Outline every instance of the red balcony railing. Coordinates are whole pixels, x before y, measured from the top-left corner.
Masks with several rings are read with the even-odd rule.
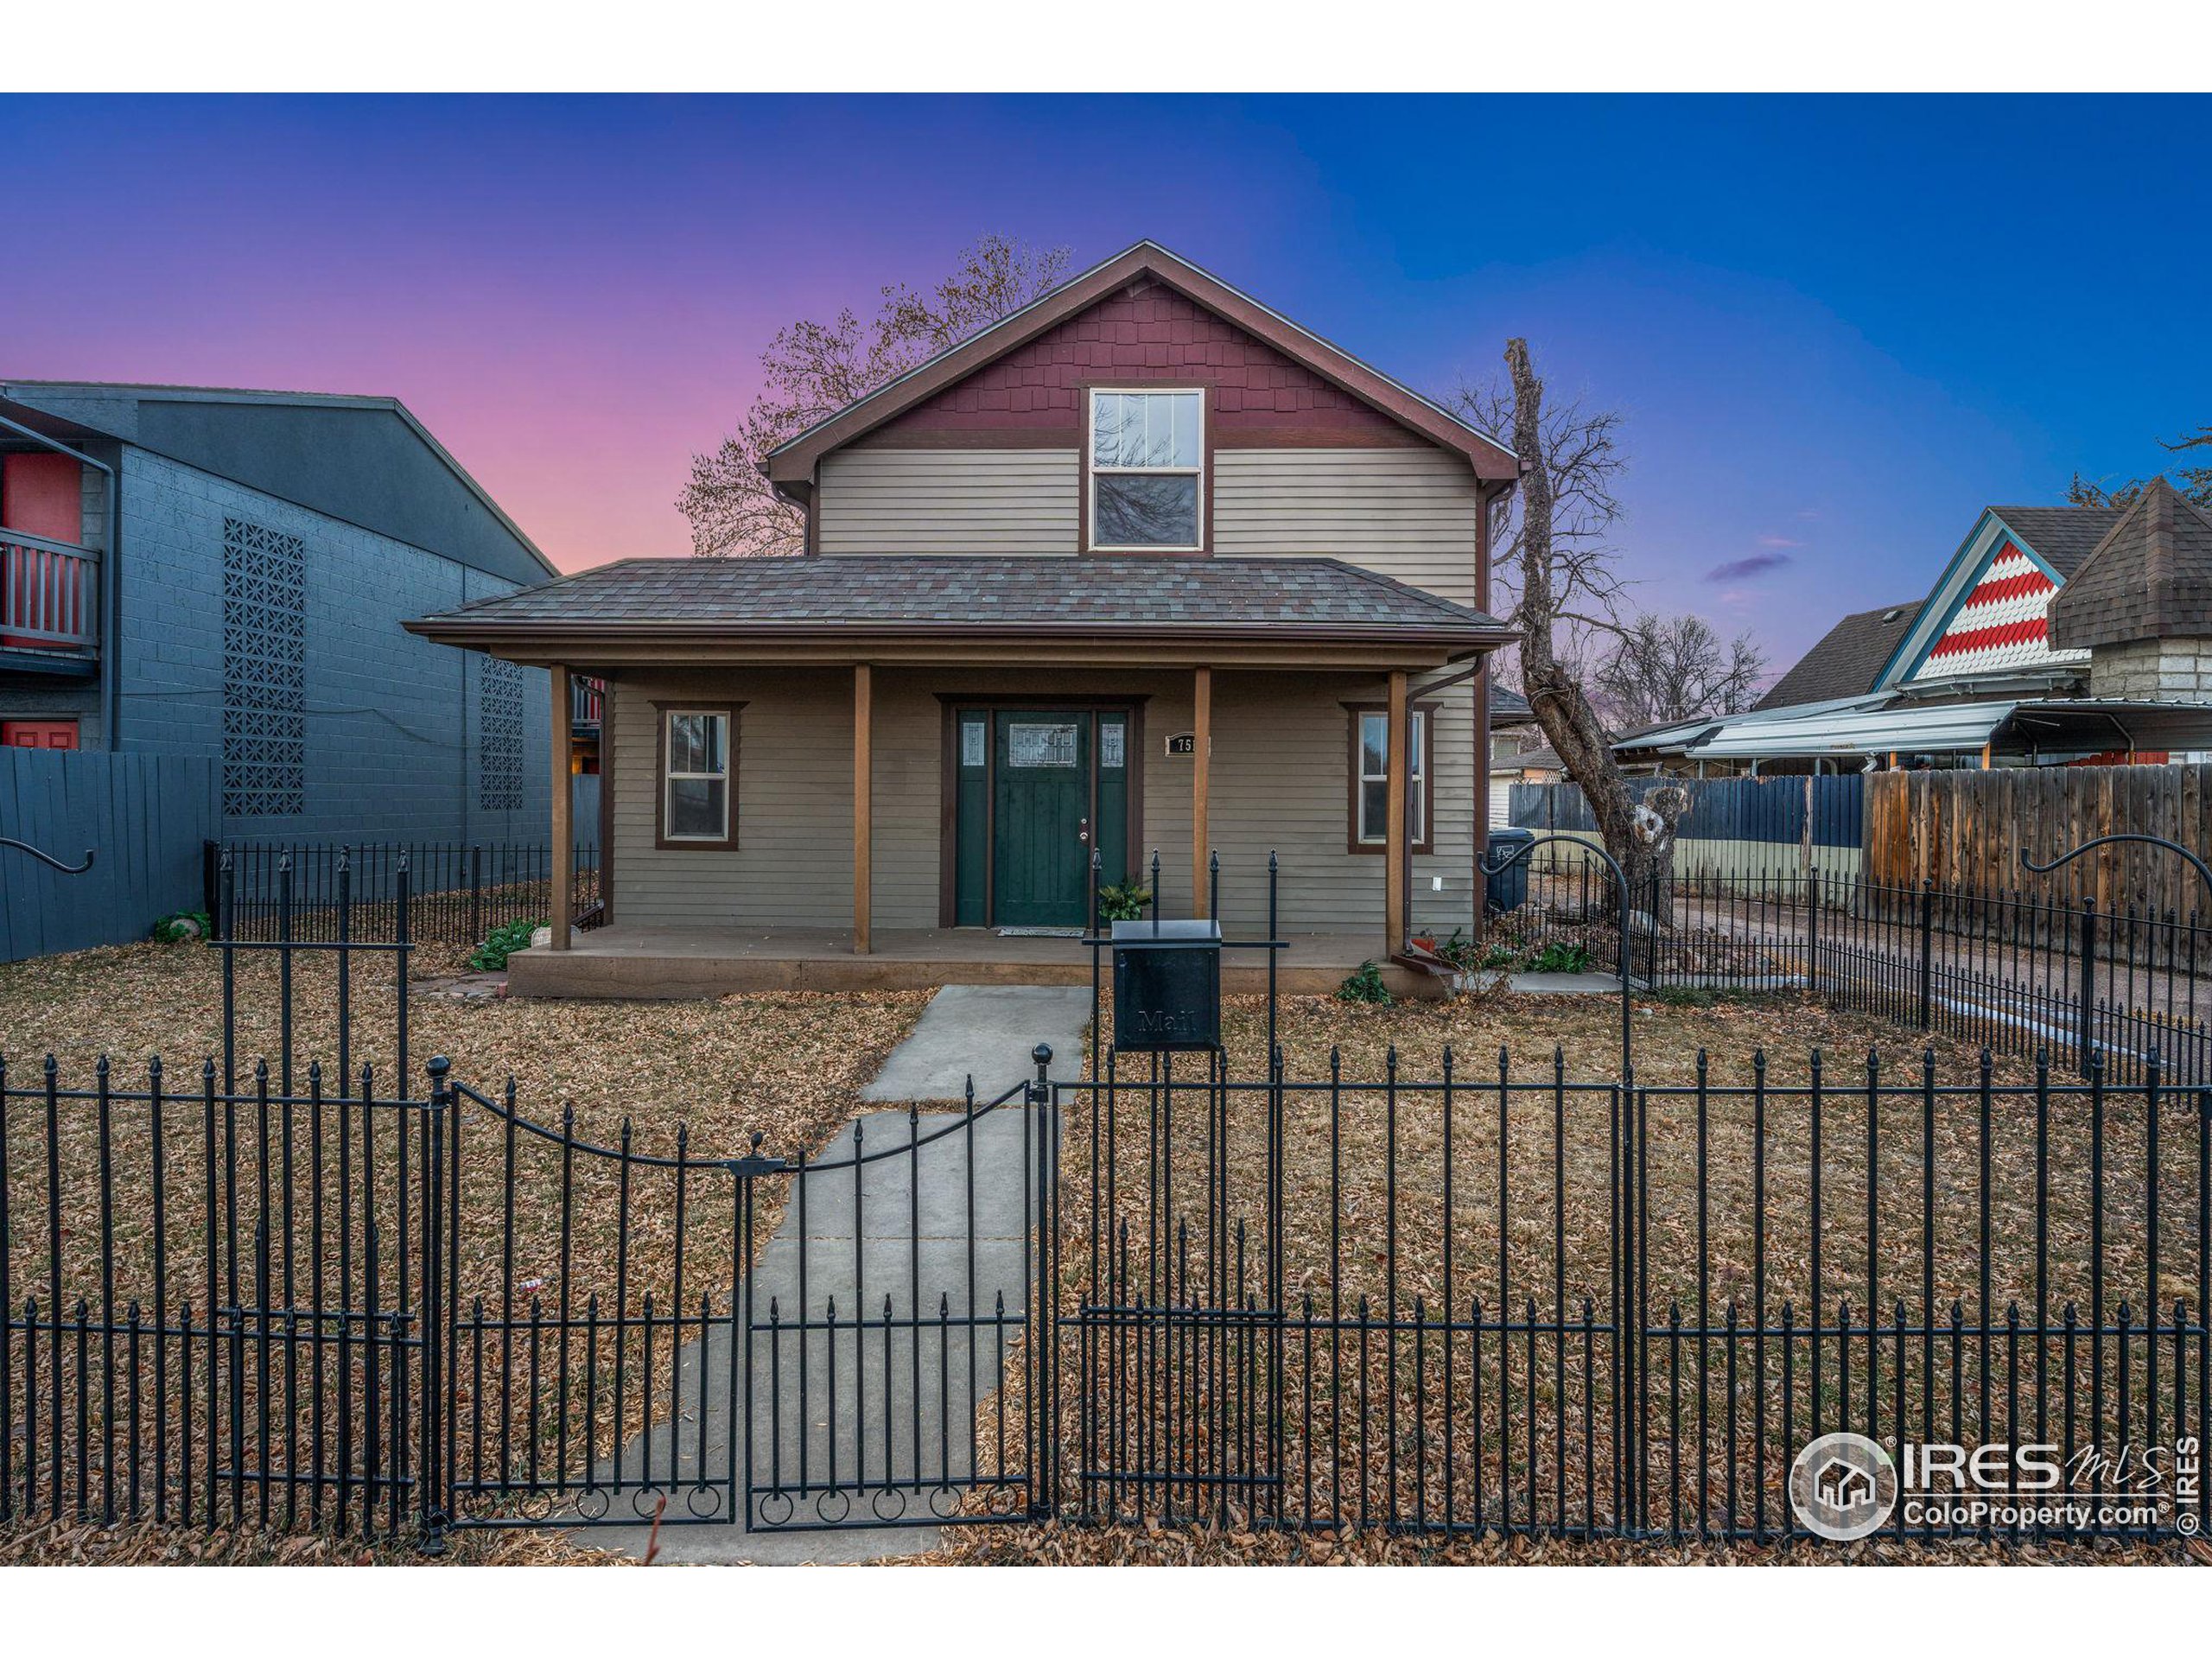
[[[97,551],[12,530],[0,529],[0,645],[88,654],[96,650],[99,635],[99,556]]]

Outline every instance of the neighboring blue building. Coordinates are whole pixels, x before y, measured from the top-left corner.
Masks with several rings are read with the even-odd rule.
[[[26,747],[196,756],[219,763],[220,835],[227,839],[542,842],[549,828],[548,676],[407,634],[399,622],[547,580],[557,573],[523,531],[402,404],[388,397],[21,381],[0,383],[0,740]]]

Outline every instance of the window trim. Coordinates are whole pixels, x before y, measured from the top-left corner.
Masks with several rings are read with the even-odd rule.
[[[655,849],[665,851],[730,851],[739,848],[740,712],[746,704],[695,699],[652,702],[656,730],[655,791]],[[723,835],[715,837],[671,836],[668,831],[668,737],[670,719],[676,714],[707,714],[723,717],[727,721],[725,823]]]
[[[1211,429],[1206,386],[1194,384],[1096,384],[1085,385],[1082,433],[1083,545],[1086,553],[1142,556],[1188,556],[1205,553],[1209,544],[1210,501],[1209,475],[1212,461]],[[1099,467],[1095,461],[1096,402],[1100,395],[1182,395],[1196,397],[1198,413],[1198,462],[1195,467]],[[1143,474],[1196,479],[1197,491],[1194,514],[1194,540],[1187,543],[1106,543],[1096,539],[1096,485],[1100,474],[1112,476]]]
[[[1409,724],[1414,725],[1419,753],[1415,755],[1409,742],[1409,760],[1418,762],[1423,810],[1421,837],[1408,837],[1408,851],[1416,854],[1433,854],[1436,810],[1434,760],[1437,717],[1442,704],[1433,701],[1420,701],[1408,703]],[[1347,800],[1346,851],[1353,855],[1378,855],[1388,852],[1387,829],[1382,838],[1367,842],[1360,837],[1360,814],[1362,741],[1361,725],[1363,715],[1389,713],[1387,702],[1345,702],[1347,715]]]

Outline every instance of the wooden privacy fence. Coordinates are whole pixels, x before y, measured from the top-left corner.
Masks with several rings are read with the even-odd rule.
[[[2196,877],[2183,862],[2152,848],[2107,849],[2049,877],[2031,874],[2019,863],[2023,849],[2039,863],[2097,836],[2125,831],[2162,835],[2203,855],[2212,851],[2212,767],[2198,764],[1874,773],[1865,778],[1865,874],[1870,883],[1907,887],[1932,880],[1940,889],[1992,894],[2011,892],[2074,902],[2093,899],[2101,911],[2133,910],[2141,915],[2204,913],[2209,901]]]
[[[158,917],[200,905],[202,841],[220,832],[218,764],[211,759],[151,754],[46,751],[0,747],[0,835],[21,840],[74,864],[95,849],[93,870],[81,875],[63,875],[11,850],[0,849],[0,960],[10,961],[143,938]]]

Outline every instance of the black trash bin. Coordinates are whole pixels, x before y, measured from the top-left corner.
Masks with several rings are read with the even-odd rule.
[[[1219,1044],[1221,931],[1217,923],[1209,920],[1156,921],[1144,919],[1115,921],[1111,935],[1114,957],[1114,1046],[1124,1052],[1170,1052],[1211,1049]]]
[[[1497,866],[1535,840],[1534,832],[1524,829],[1503,828],[1491,830],[1486,842],[1486,908],[1491,914],[1506,914],[1522,906],[1527,901],[1529,860],[1526,857],[1502,870]]]

